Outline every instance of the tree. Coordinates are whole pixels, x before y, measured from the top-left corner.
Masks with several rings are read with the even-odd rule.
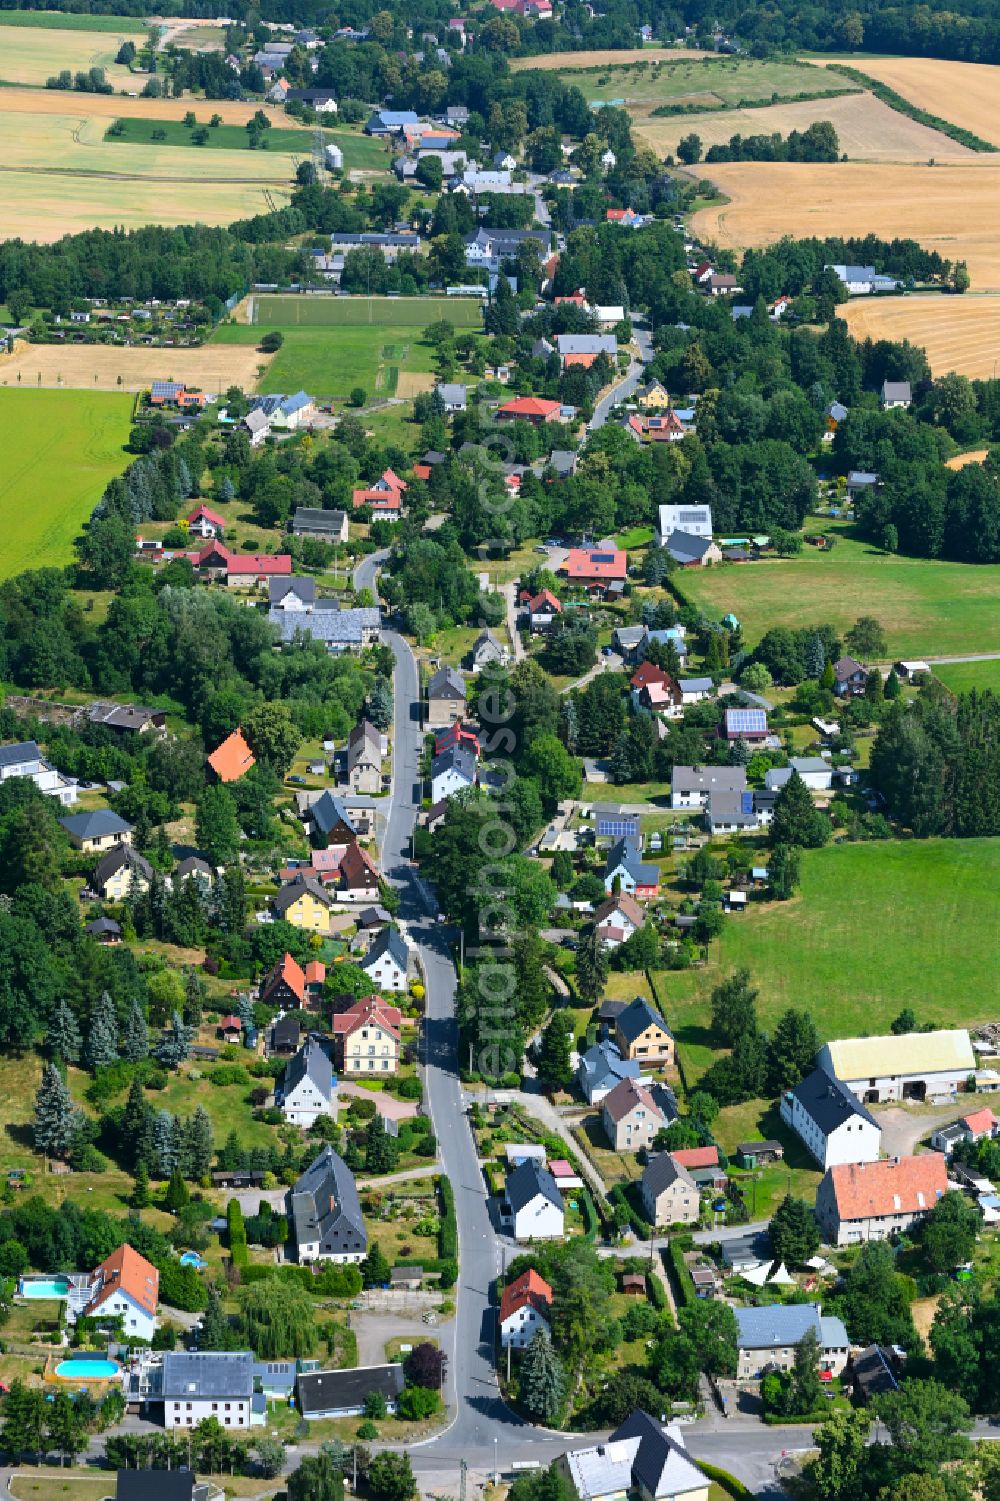
[[[408,1454],[397,1454],[390,1452],[380,1452],[370,1460],[367,1478],[367,1488],[376,1501],[410,1501],[416,1491],[416,1484]]]
[[[377,1242],[370,1244],[368,1253],[361,1264],[361,1271],[365,1287],[383,1287],[389,1283],[390,1269],[388,1261]]]
[[[771,894],[776,900],[789,900],[799,882],[800,870],[799,851],[793,847],[782,844],[776,846],[771,850],[768,862],[768,881]]]
[[[117,1018],[114,1003],[109,993],[104,990],[95,1004],[91,1016],[86,1049],[86,1061],[91,1070],[114,1063],[119,1058]]]
[[[81,1036],[75,1014],[65,1000],[60,1000],[51,1017],[46,1038],[46,1046],[53,1059],[60,1059],[65,1063],[78,1063],[81,1053]]]
[[[555,1086],[567,1089],[573,1080],[573,1069],[570,1061],[573,1043],[573,1030],[571,1021],[565,1011],[557,1010],[542,1034],[538,1054],[538,1073],[542,1079]]]
[[[241,727],[257,761],[268,767],[280,777],[287,775],[302,739],[300,731],[292,720],[289,710],[285,704],[272,702],[258,705],[246,712]]]
[[[853,1344],[879,1343],[911,1345],[916,1337],[904,1279],[896,1272],[892,1248],[885,1243],[869,1242],[863,1246],[845,1278],[841,1304],[844,1321]]]
[[[16,1456],[27,1454],[37,1456],[43,1449],[48,1404],[43,1389],[26,1387],[20,1378],[14,1378],[3,1404],[3,1425],[0,1431],[0,1448],[5,1454]]]
[[[415,1346],[408,1354],[404,1366],[406,1381],[411,1384],[439,1391],[443,1388],[447,1370],[447,1355],[428,1341],[423,1341]]]
[[[344,1487],[342,1469],[333,1456],[321,1449],[317,1455],[303,1455],[288,1476],[286,1485],[288,1501],[343,1501]]]
[[[582,939],[576,955],[576,985],[582,998],[593,1006],[600,999],[607,981],[609,970],[609,964],[607,952],[596,930],[592,929]]]
[[[69,1089],[58,1069],[52,1064],[47,1064],[44,1070],[34,1106],[34,1141],[37,1151],[64,1161],[70,1154],[83,1122],[82,1113],[74,1106]]]
[[[608,1426],[616,1427],[638,1408],[653,1413],[658,1412],[662,1405],[661,1393],[649,1379],[634,1372],[617,1370],[608,1373],[605,1389],[600,1398],[601,1417]]]
[[[980,1217],[975,1208],[962,1192],[952,1191],[943,1195],[936,1203],[922,1225],[921,1238],[925,1256],[932,1270],[939,1273],[952,1270],[971,1259],[980,1226]]]
[[[769,1060],[769,1086],[774,1094],[779,1094],[799,1083],[813,1069],[813,1061],[820,1045],[818,1034],[811,1016],[806,1012],[790,1008],[779,1018],[770,1041]]]
[[[213,866],[233,865],[238,855],[240,834],[235,802],[231,793],[225,786],[218,784],[206,788],[197,802],[195,831],[198,847]]]
[[[135,1172],[133,1191],[131,1197],[131,1207],[138,1210],[148,1207],[151,1201],[148,1170],[144,1160],[139,1160]]]
[[[710,1375],[728,1377],[736,1376],[738,1349],[738,1327],[734,1312],[729,1305],[717,1300],[698,1300],[680,1309],[678,1316],[679,1326],[699,1352],[703,1370]]]
[[[789,1389],[790,1414],[803,1416],[816,1411],[820,1405],[822,1397],[822,1385],[819,1378],[820,1344],[818,1337],[813,1329],[808,1329],[797,1344]]]
[[[817,1428],[814,1439],[818,1455],[811,1465],[809,1477],[819,1501],[860,1501],[863,1494],[867,1454],[867,1441],[871,1426],[871,1417],[861,1410],[832,1411],[827,1422]]]
[[[140,1062],[148,1056],[149,1048],[148,1030],[146,1021],[136,997],[132,997],[126,1021],[121,1050],[123,1058],[129,1062]]]
[[[260,1360],[303,1358],[313,1354],[319,1338],[313,1306],[309,1295],[301,1285],[275,1276],[240,1289],[240,1300],[243,1331],[250,1346]]]
[[[892,701],[899,699],[901,692],[901,687],[899,679],[894,669],[891,669],[886,679],[884,686],[884,699]]]
[[[58,1390],[47,1407],[46,1434],[47,1446],[57,1451],[63,1459],[72,1463],[77,1454],[86,1448],[88,1440],[83,1416],[72,1396],[65,1390]]]
[[[876,1412],[886,1427],[893,1450],[893,1467],[905,1473],[937,1474],[944,1466],[966,1459],[972,1450],[967,1435],[970,1408],[962,1398],[937,1381],[916,1379],[905,1382],[899,1390],[881,1395],[876,1399]]]
[[[743,671],[741,675],[741,683],[748,691],[758,694],[765,694],[772,685],[771,673],[763,662],[751,662]]]
[[[905,1007],[893,1020],[890,1024],[890,1034],[898,1036],[917,1031],[919,1026],[918,1019],[912,1007]]]
[[[265,1435],[255,1441],[254,1448],[258,1469],[265,1478],[274,1478],[280,1474],[284,1460],[285,1449],[282,1440]]]
[[[850,651],[854,653],[862,660],[869,658],[884,658],[888,650],[884,632],[878,620],[871,616],[861,616],[845,634],[845,643]]]
[[[399,1416],[408,1421],[422,1421],[439,1411],[442,1406],[442,1399],[437,1391],[418,1386],[408,1386],[400,1396],[398,1406]]]
[[[186,1175],[193,1180],[200,1180],[206,1177],[210,1170],[214,1153],[213,1134],[210,1119],[203,1106],[199,1105],[186,1123],[182,1151],[182,1162]]]
[[[820,1244],[819,1228],[812,1209],[803,1201],[787,1193],[772,1218],[770,1230],[772,1248],[776,1257],[788,1264],[801,1266],[812,1256],[816,1254]]]
[[[372,1389],[366,1395],[364,1402],[364,1417],[373,1420],[383,1420],[387,1414],[387,1401],[384,1393],[376,1389]]]
[[[171,1027],[164,1032],[157,1043],[154,1052],[155,1060],[167,1069],[175,1069],[188,1058],[195,1029],[185,1024],[178,1010],[173,1012]]]
[[[791,845],[803,848],[818,848],[828,842],[832,831],[829,819],[814,806],[810,793],[798,771],[794,770],[775,801],[774,815],[769,830],[769,840],[772,847],[779,845]]]
[[[384,677],[377,677],[368,698],[367,711],[368,718],[375,728],[381,731],[387,731],[392,724],[394,708],[392,686]]]
[[[566,1396],[566,1376],[562,1365],[544,1329],[538,1329],[522,1357],[519,1382],[519,1392],[522,1403],[532,1416],[550,1426],[558,1420]]]
[[[366,1128],[365,1141],[365,1169],[368,1174],[377,1175],[392,1172],[398,1159],[398,1142],[386,1132],[384,1120],[377,1110]]]
[[[711,1023],[713,1033],[726,1045],[732,1047],[741,1036],[749,1031],[757,1031],[756,1002],[758,992],[750,985],[750,971],[742,967],[713,990],[711,997]]]
[[[677,156],[681,163],[687,165],[693,165],[701,159],[702,149],[702,143],[700,137],[693,132],[679,139],[677,147]]]

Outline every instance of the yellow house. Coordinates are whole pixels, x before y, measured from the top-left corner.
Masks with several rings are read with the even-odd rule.
[[[120,844],[130,845],[132,841],[132,826],[111,810],[106,808],[70,815],[58,821],[68,835],[71,843],[81,851],[91,853],[109,849]]]
[[[314,877],[308,876],[290,882],[283,886],[274,899],[273,905],[276,916],[305,931],[328,934],[330,930],[330,909],[332,905],[332,898]]]
[[[657,379],[637,388],[633,398],[639,408],[646,411],[659,411],[668,409],[672,402],[668,391]]]
[[[399,1010],[375,996],[371,996],[333,1018],[340,1068],[344,1074],[396,1074],[399,1064],[400,1030],[401,1016]]]
[[[148,861],[129,844],[121,843],[109,850],[98,863],[94,873],[93,886],[103,900],[120,901],[125,899],[131,891],[145,892],[149,886],[152,875],[152,868]]]
[[[661,1015],[643,997],[636,997],[616,1018],[616,1043],[623,1058],[638,1061],[642,1064],[670,1068],[675,1062],[675,1044],[673,1036]]]

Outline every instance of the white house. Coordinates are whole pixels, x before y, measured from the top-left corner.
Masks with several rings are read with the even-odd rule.
[[[82,1310],[82,1316],[90,1318],[120,1318],[125,1339],[135,1338],[150,1341],[156,1328],[159,1276],[158,1270],[127,1243],[123,1243],[95,1269],[90,1278],[88,1302]]]
[[[719,792],[739,793],[747,790],[746,770],[740,766],[689,766],[675,765],[671,776],[671,809],[701,809],[707,806],[711,794]]]
[[[605,899],[595,911],[593,919],[594,928],[606,949],[616,948],[626,941],[645,924],[643,911],[634,898],[625,891]]]
[[[839,1164],[828,1168],[817,1190],[815,1211],[825,1242],[838,1246],[888,1239],[909,1230],[925,1218],[949,1189],[946,1158],[936,1151],[913,1156],[890,1157],[876,1162]]]
[[[353,1176],[347,1166],[331,1146],[326,1145],[291,1189],[288,1196],[288,1209],[299,1262],[330,1261],[337,1263],[356,1263],[363,1260],[367,1252],[367,1234]]]
[[[820,1068],[849,1087],[865,1103],[905,1100],[946,1099],[954,1096],[977,1067],[968,1031],[957,1029],[830,1041],[819,1050],[816,1061]]]
[[[765,789],[779,791],[790,779],[793,771],[798,773],[807,788],[811,790],[829,790],[832,785],[833,770],[831,764],[820,757],[791,758],[788,768],[769,768],[765,775]]]
[[[877,1161],[880,1155],[881,1126],[848,1087],[818,1067],[783,1097],[780,1106],[781,1117],[800,1137],[812,1155],[824,1170],[835,1164]]]
[[[505,1192],[507,1205],[515,1239],[522,1241],[561,1238],[564,1232],[564,1213],[562,1197],[551,1173],[535,1159],[529,1159],[521,1163],[507,1178]]]
[[[317,1038],[309,1036],[301,1049],[289,1061],[275,1092],[276,1101],[288,1123],[310,1128],[320,1116],[337,1116],[336,1082],[330,1058]]]
[[[31,780],[37,789],[45,795],[55,797],[62,806],[74,806],[78,798],[77,783],[66,778],[43,758],[34,740],[0,747],[0,784],[14,778],[23,778]]]
[[[431,800],[433,805],[460,792],[474,787],[476,782],[477,766],[475,754],[467,745],[452,744],[434,758],[431,768]]]
[[[666,541],[673,533],[677,532],[712,540],[712,519],[711,506],[705,505],[661,504],[658,508],[658,534],[660,546],[665,545]]]
[[[214,1417],[222,1426],[240,1430],[266,1422],[266,1404],[254,1406],[255,1358],[251,1352],[167,1352],[163,1355],[160,1388],[163,1404],[163,1421],[166,1428],[193,1428],[204,1419]]]
[[[409,954],[406,943],[398,929],[393,926],[387,926],[380,933],[364,958],[358,962],[378,991],[402,992],[406,989]]]
[[[709,1479],[688,1456],[680,1427],[664,1427],[643,1409],[636,1409],[607,1439],[589,1447],[569,1450],[558,1462],[572,1486],[578,1501],[620,1501],[628,1495],[644,1501],[708,1501]]]
[[[509,1345],[516,1349],[525,1349],[539,1329],[550,1334],[549,1317],[552,1299],[552,1289],[534,1269],[529,1269],[503,1290],[499,1313],[501,1345],[505,1350]]]

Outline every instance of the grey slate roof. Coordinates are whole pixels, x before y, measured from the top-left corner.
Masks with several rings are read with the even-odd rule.
[[[404,940],[398,928],[390,925],[382,929],[364,959],[360,961],[360,967],[366,970],[388,952],[405,974],[408,963],[408,951]]]
[[[342,800],[326,789],[319,798],[309,805],[308,816],[311,823],[323,834],[327,834],[343,821],[351,833],[356,833],[356,828]]]
[[[110,809],[98,809],[61,818],[58,823],[72,836],[81,840],[86,840],[116,834],[120,835],[131,832],[132,826]]]
[[[126,867],[142,876],[147,880],[151,879],[153,872],[152,867],[148,860],[129,845],[118,843],[103,855],[95,868],[95,883],[102,885],[122,868]]]
[[[162,1368],[162,1396],[167,1399],[248,1398],[253,1394],[255,1357],[249,1352],[168,1352],[164,1352]]]
[[[476,781],[476,757],[467,745],[457,744],[448,747],[433,759],[431,767],[432,780],[452,768],[463,776],[471,787]]]
[[[456,669],[446,666],[440,668],[429,681],[427,691],[428,699],[464,700],[466,696],[464,679],[461,673]]]
[[[354,607],[341,610],[335,601],[332,608],[325,608],[322,600],[317,600],[315,610],[303,617],[296,611],[273,610],[269,612],[270,623],[276,627],[284,644],[292,642],[299,631],[327,644],[362,645],[365,630],[377,629],[381,624],[381,613],[376,607]]]
[[[596,1090],[613,1088],[623,1078],[640,1078],[640,1066],[637,1060],[623,1060],[617,1047],[609,1040],[589,1048],[580,1059],[578,1067],[578,1077],[581,1087],[589,1098]]]
[[[367,1251],[367,1236],[353,1175],[332,1147],[326,1145],[296,1183],[289,1196],[291,1213],[297,1243],[302,1244],[319,1240],[324,1248]]]
[[[694,1192],[698,1192],[698,1186],[686,1168],[679,1164],[669,1152],[661,1152],[650,1161],[642,1175],[641,1183],[655,1198],[675,1182],[679,1181]]]
[[[327,532],[339,537],[342,531],[345,514],[343,510],[328,510],[324,508],[297,507],[293,515],[292,526],[293,534],[302,531],[318,531]]]
[[[680,562],[688,562],[700,560],[713,544],[711,537],[700,537],[682,531],[674,530],[665,540],[664,545],[671,557]]]
[[[309,1035],[302,1047],[289,1061],[285,1069],[280,1087],[282,1097],[286,1099],[307,1076],[328,1102],[332,1098],[335,1086],[334,1072],[329,1057],[319,1041]]]
[[[815,1304],[789,1304],[764,1307],[738,1307],[734,1309],[738,1327],[738,1347],[742,1349],[773,1349],[797,1345],[807,1332],[813,1332],[822,1344],[823,1333],[819,1306]]]
[[[273,906],[278,915],[283,915],[306,890],[325,906],[332,906],[332,897],[315,877],[307,876],[288,882],[282,886],[273,899]]]
[[[638,885],[654,885],[659,883],[659,869],[655,864],[642,862],[638,850],[633,842],[626,837],[616,842],[609,851],[606,868],[606,876],[613,875],[620,866],[625,868]]]
[[[41,755],[38,745],[33,741],[29,741],[0,747],[0,768],[41,760]]]
[[[654,1418],[642,1409],[637,1409],[612,1433],[610,1442],[639,1438],[639,1445],[632,1462],[632,1477],[638,1491],[656,1500],[692,1488],[693,1475],[699,1472],[684,1447],[671,1437]]]
[[[309,576],[294,576],[292,577],[269,578],[268,585],[269,605],[273,607],[283,601],[287,595],[292,594],[305,604],[314,604],[316,595],[316,580]]]
[[[402,1364],[396,1364],[302,1373],[298,1378],[298,1391],[299,1403],[303,1416],[348,1408],[363,1408],[366,1396],[373,1391],[379,1392],[391,1403],[396,1403],[404,1388],[404,1376]]]
[[[746,790],[747,786],[746,772],[744,767],[709,766],[689,766],[675,765],[672,772],[671,781],[672,790],[678,792],[704,791],[709,792],[721,791],[738,792]]]
[[[877,1126],[878,1122],[848,1087],[822,1070],[817,1068],[792,1089],[792,1095],[826,1137],[846,1121],[857,1118]]]
[[[630,1043],[651,1025],[659,1026],[668,1036],[673,1036],[661,1014],[657,1011],[642,996],[637,996],[617,1018],[616,1025]]]
[[[543,1167],[534,1159],[526,1159],[506,1179],[506,1196],[512,1211],[515,1215],[540,1195],[562,1210],[562,1199],[554,1178],[547,1168]]]

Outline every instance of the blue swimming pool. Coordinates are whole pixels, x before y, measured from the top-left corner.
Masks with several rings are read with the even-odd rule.
[[[192,1250],[184,1251],[180,1256],[179,1259],[181,1265],[194,1267],[200,1269],[205,1267],[207,1263],[198,1253]]]
[[[66,1278],[48,1278],[46,1279],[22,1279],[19,1290],[22,1297],[29,1299],[61,1299],[66,1297],[70,1284]]]
[[[120,1368],[116,1362],[101,1358],[84,1358],[61,1361],[55,1368],[55,1375],[64,1380],[94,1381],[111,1379],[119,1374]]]

